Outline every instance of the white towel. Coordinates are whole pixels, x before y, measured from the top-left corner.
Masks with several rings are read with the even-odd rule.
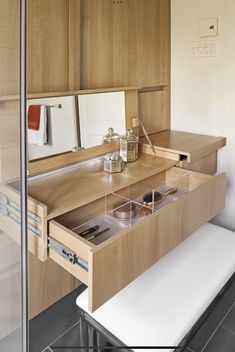
[[[28,144],[32,144],[40,146],[47,144],[47,109],[45,105],[41,105],[40,112],[40,119],[39,130],[37,131],[29,129],[28,130]]]

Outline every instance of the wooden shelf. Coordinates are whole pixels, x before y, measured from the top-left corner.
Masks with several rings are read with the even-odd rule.
[[[68,91],[56,92],[36,93],[29,93],[27,96],[28,99],[49,98],[50,97],[69,96],[78,95],[88,94],[103,93],[114,92],[125,91],[138,90],[142,88],[143,87],[139,87],[135,86],[136,87],[125,87],[105,88],[90,89],[80,90]]]
[[[48,176],[42,179],[30,182],[29,187],[29,195],[41,203],[47,206],[48,210],[47,217],[48,220],[74,209],[98,199],[104,196],[143,179],[165,170],[176,165],[176,161],[142,154],[136,162],[127,164],[125,170],[121,173],[111,175],[103,172],[103,160],[98,161],[75,170],[70,171],[66,173]]]
[[[151,141],[155,147],[156,151],[167,153],[171,153],[173,158],[180,160],[181,158],[185,157],[189,163],[196,161],[216,151],[226,145],[226,138],[222,137],[217,137],[205,135],[175,131],[163,131],[150,136]],[[142,149],[149,149],[149,146],[145,137],[141,138]]]
[[[6,96],[0,96],[0,102],[9,101],[11,101],[20,100],[20,96],[18,95],[10,95]]]

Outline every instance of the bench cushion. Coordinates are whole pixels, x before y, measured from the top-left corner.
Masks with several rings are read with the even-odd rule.
[[[235,271],[235,233],[225,229],[208,223],[199,229],[153,266],[126,287],[93,313],[88,313],[88,290],[84,291],[77,299],[77,305],[85,311],[126,345],[131,346],[155,346],[160,345],[177,346]]]

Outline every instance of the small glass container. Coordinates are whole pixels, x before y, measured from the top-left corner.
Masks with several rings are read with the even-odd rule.
[[[104,134],[103,141],[103,143],[111,143],[117,141],[119,141],[120,136],[118,135],[120,134],[115,133],[113,128],[111,126],[109,129],[108,127],[108,132],[105,136]]]
[[[138,144],[139,138],[134,135],[133,136],[132,130],[128,129],[126,135],[120,136],[120,154],[124,161],[127,162],[132,162],[137,160],[138,158]]]
[[[117,154],[109,154],[105,155],[104,160],[104,171],[108,173],[118,173],[123,171],[124,167],[124,162],[122,158],[119,154],[115,153]]]

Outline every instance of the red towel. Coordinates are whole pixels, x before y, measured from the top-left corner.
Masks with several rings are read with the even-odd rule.
[[[40,115],[41,105],[30,105],[28,111],[28,129],[29,129],[33,130],[38,131],[40,126]]]

